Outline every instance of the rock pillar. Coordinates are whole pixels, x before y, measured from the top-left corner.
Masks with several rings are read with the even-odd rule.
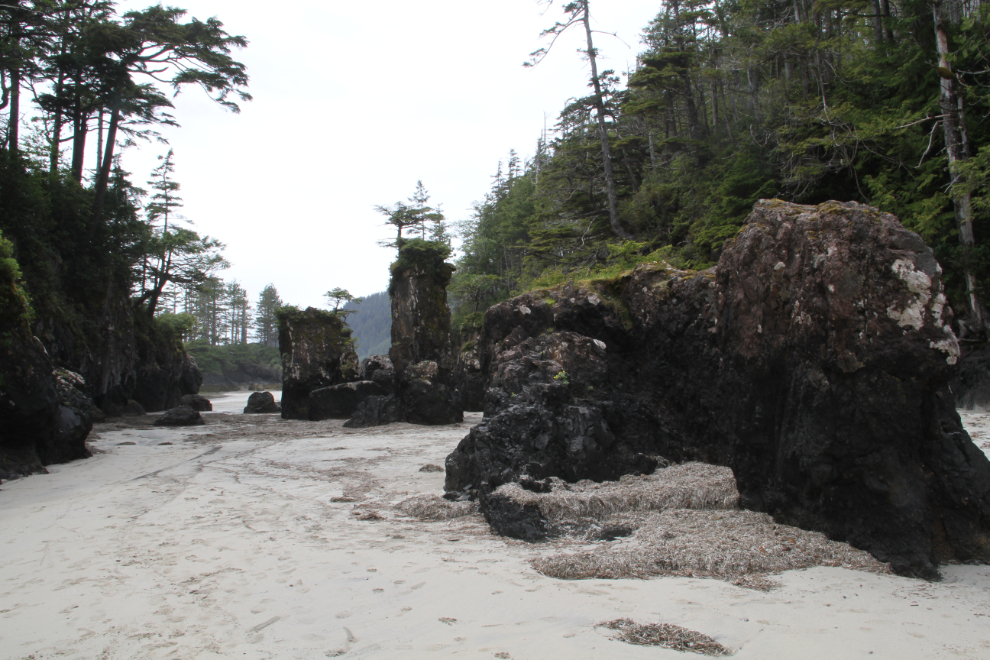
[[[279,348],[283,366],[282,417],[286,419],[309,419],[309,394],[315,390],[329,387],[353,380],[356,376],[357,361],[350,342],[351,332],[341,318],[329,312],[310,307],[304,311],[290,308],[279,313]]]

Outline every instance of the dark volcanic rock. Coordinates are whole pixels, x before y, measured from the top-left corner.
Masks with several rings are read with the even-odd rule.
[[[398,399],[394,394],[385,396],[370,396],[361,402],[348,421],[342,425],[348,428],[363,428],[380,426],[403,421],[402,410]]]
[[[444,383],[442,378],[413,378],[402,381],[401,398],[404,420],[410,423],[428,425],[454,424],[463,421],[463,411],[460,407],[456,392],[453,387]]]
[[[243,411],[244,414],[255,414],[280,413],[282,410],[281,406],[275,402],[274,397],[270,392],[265,391],[263,392],[254,392],[248,397],[247,404]]]
[[[172,427],[204,425],[205,423],[199,412],[188,406],[182,405],[167,411],[157,420],[154,423],[155,426],[168,426]]]
[[[44,466],[92,456],[85,443],[98,410],[85,392],[86,383],[80,375],[66,371],[56,372],[46,351],[40,341],[27,333],[26,328],[7,319],[0,319],[0,480],[47,472]]]
[[[315,390],[310,393],[308,402],[309,418],[312,422],[328,419],[345,419],[351,416],[362,402],[369,397],[386,395],[386,391],[373,381],[358,381]]]
[[[394,392],[395,384],[395,374],[393,364],[387,355],[372,355],[361,362],[359,374],[361,380],[371,381],[375,382],[378,386],[389,392]]]
[[[949,387],[959,355],[937,263],[922,241],[891,216],[861,205],[830,202],[813,208],[762,200],[736,239],[726,244],[717,268],[699,273],[678,271],[660,263],[640,267],[630,274],[589,289],[567,288],[521,296],[486,312],[481,360],[490,382],[485,401],[485,418],[446,460],[447,490],[480,492],[483,508],[502,516],[503,503],[484,503],[495,486],[522,478],[603,479],[652,470],[659,458],[717,463],[733,468],[744,507],[771,513],[778,522],[820,531],[868,551],[903,574],[934,578],[938,562],[990,560],[990,464],[962,429]],[[509,523],[525,516],[505,509]]]
[[[350,346],[350,331],[340,317],[326,311],[310,307],[304,311],[288,310],[279,313],[279,347],[283,365],[282,416],[287,419],[309,419],[309,396],[312,391],[342,383],[357,376],[356,356]]]
[[[187,406],[199,412],[213,411],[213,407],[211,401],[202,395],[196,394],[186,394],[180,400],[180,406]]]

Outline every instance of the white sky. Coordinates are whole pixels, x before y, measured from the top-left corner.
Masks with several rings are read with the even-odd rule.
[[[569,98],[587,94],[588,65],[576,53],[584,34],[574,29],[535,70],[520,65],[540,45],[539,32],[563,16],[560,0],[546,11],[534,0],[419,0],[340,1],[300,0],[280,7],[242,0],[173,0],[200,20],[216,15],[230,34],[245,35],[251,44],[233,56],[247,65],[253,98],[237,116],[214,105],[200,90],[190,88],[177,98],[175,114],[182,128],[163,131],[175,151],[177,177],[185,203],[184,213],[200,232],[223,240],[232,267],[221,276],[241,281],[253,302],[264,285],[272,281],[288,304],[322,306],[322,293],[339,285],[361,296],[386,289],[393,251],[377,247],[376,241],[391,235],[373,206],[407,200],[419,178],[451,221],[468,218],[472,202],[485,196],[498,163],[513,147],[524,157],[532,154],[546,115],[549,128]],[[598,34],[596,44],[606,59],[598,65],[624,74],[641,48],[640,33],[661,8],[659,0],[592,0],[595,28],[617,33],[631,48],[614,38]],[[151,143],[124,153],[123,165],[142,188],[165,146]],[[120,12],[150,3],[121,1]]]

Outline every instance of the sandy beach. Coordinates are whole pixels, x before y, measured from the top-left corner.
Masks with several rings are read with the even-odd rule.
[[[717,580],[667,577],[644,580],[558,580],[539,575],[528,563],[547,548],[493,536],[479,514],[440,523],[406,517],[395,505],[414,495],[442,493],[443,473],[420,468],[439,464],[481,415],[467,415],[462,425],[427,428],[403,424],[368,430],[345,430],[338,421],[310,423],[239,414],[248,392],[211,396],[216,408],[202,428],[167,430],[149,426],[155,416],[99,425],[91,439],[95,457],[49,468],[52,473],[3,483],[0,489],[0,658],[376,658],[461,657],[529,659],[699,657],[661,648],[637,646],[611,639],[614,633],[595,624],[620,618],[675,624],[712,637],[739,658],[990,658],[990,566],[945,566],[941,583],[835,568],[789,571],[773,578],[781,586],[767,593]],[[963,419],[978,445],[990,442],[990,415],[964,412]]]

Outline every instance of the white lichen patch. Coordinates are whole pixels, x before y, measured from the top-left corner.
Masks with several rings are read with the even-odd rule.
[[[945,339],[938,342],[930,341],[930,347],[934,349],[942,351],[947,354],[946,362],[950,365],[956,364],[960,355],[960,350],[958,342],[951,330],[946,334],[950,335]]]
[[[916,269],[911,262],[899,259],[892,264],[891,269],[898,278],[904,282],[910,292],[914,294],[913,298],[904,309],[898,310],[893,307],[887,309],[888,316],[897,322],[899,326],[905,328],[910,327],[919,331],[924,325],[924,314],[925,308],[931,300],[931,278],[923,272]]]

